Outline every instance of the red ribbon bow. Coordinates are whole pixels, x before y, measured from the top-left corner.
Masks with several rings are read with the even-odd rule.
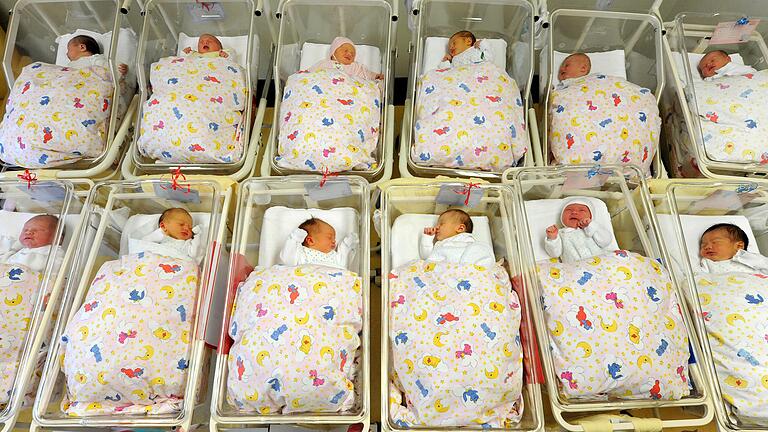
[[[469,183],[465,183],[464,188],[460,191],[456,191],[454,190],[455,193],[462,195],[466,195],[466,198],[464,202],[464,204],[466,207],[469,203],[470,198],[471,194],[473,188],[479,188],[480,183],[476,183],[468,182]]]
[[[37,175],[33,173],[32,173],[27,169],[26,168],[23,174],[19,174],[16,176],[22,180],[25,180],[28,184],[28,189],[31,189],[31,185],[36,182],[37,182]]]
[[[327,167],[326,167],[322,173],[322,178],[320,181],[319,185],[322,189],[330,177],[335,177],[339,176],[339,174],[335,172],[330,172]]]
[[[186,177],[181,171],[181,167],[177,167],[176,169],[171,169],[171,176],[172,176],[170,189],[174,190],[187,188],[184,192],[186,194],[190,192],[191,188],[189,184],[184,185],[178,182],[180,177],[182,181],[186,181]],[[168,188],[161,186],[164,189],[168,189]]]

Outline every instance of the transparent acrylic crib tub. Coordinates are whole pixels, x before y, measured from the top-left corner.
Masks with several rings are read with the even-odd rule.
[[[244,178],[254,169],[260,144],[261,129],[266,106],[266,91],[257,98],[256,91],[261,66],[265,74],[269,69],[272,39],[267,15],[263,13],[264,4],[250,0],[225,0],[208,6],[209,11],[205,11],[206,6],[192,0],[149,0],[142,11],[144,20],[138,48],[137,63],[140,95],[135,117],[136,132],[122,167],[124,177],[129,178],[149,174],[167,173],[170,168],[182,167],[186,173],[201,174],[227,175],[236,180]],[[241,66],[245,68],[246,84],[248,91],[243,118],[245,125],[242,138],[243,152],[241,159],[227,163],[165,163],[142,155],[137,146],[146,102],[151,96],[150,83],[151,65],[162,58],[177,55],[181,32],[192,38],[207,33],[220,37],[243,37],[237,47],[237,57],[244,56],[247,60]]]
[[[654,258],[659,257],[666,263],[670,262],[668,253],[656,230],[646,232],[643,218],[655,219],[645,180],[639,168],[632,166],[607,166],[599,167],[576,165],[566,167],[528,168],[515,172],[511,171],[505,172],[505,181],[514,184],[519,192],[516,198],[516,203],[520,217],[516,222],[521,229],[524,246],[526,276],[529,289],[529,298],[538,300],[541,296],[541,285],[537,274],[530,230],[531,223],[524,209],[526,201],[563,198],[570,196],[587,196],[597,198],[605,202],[611,217],[612,228],[620,248]],[[553,415],[560,426],[570,431],[584,431],[583,427],[574,422],[580,416],[624,410],[642,410],[636,415],[648,417],[648,412],[642,412],[643,408],[651,410],[651,418],[660,419],[664,428],[701,426],[710,422],[713,417],[711,398],[702,365],[695,363],[689,365],[689,376],[694,388],[689,396],[677,401],[624,400],[588,401],[569,400],[560,393],[558,386],[560,381],[554,369],[553,357],[550,351],[551,336],[541,303],[533,300],[531,305],[544,367],[547,390]],[[701,359],[700,350],[686,303],[680,300],[683,318],[696,359]],[[680,407],[693,412],[682,419],[663,414],[664,407]],[[624,430],[633,429],[633,425],[626,421],[613,422],[613,430]],[[685,298],[678,285],[674,272],[670,272],[679,299]]]
[[[529,150],[518,163],[522,166],[532,166],[539,163],[541,153],[538,139],[535,112],[528,109],[532,106],[530,91],[533,77],[534,57],[533,43],[534,35],[530,30],[534,25],[534,5],[528,0],[416,0],[410,13],[416,17],[416,28],[411,34],[409,49],[411,53],[408,84],[400,143],[399,168],[402,176],[415,177],[434,177],[439,175],[499,179],[501,172],[422,166],[415,163],[411,158],[414,136],[417,82],[422,74],[426,40],[430,37],[448,37],[460,30],[469,30],[479,39],[503,39],[506,43],[506,71],[516,81],[520,91],[530,142]]]
[[[392,255],[397,253],[398,245],[392,242],[392,224],[398,216],[405,214],[420,214],[437,215],[451,207],[435,201],[442,186],[466,190],[468,182],[455,179],[420,179],[410,184],[402,182],[383,187],[381,203],[382,275],[388,275],[393,270]],[[505,270],[513,277],[524,272],[524,264],[516,220],[518,220],[514,206],[513,187],[499,184],[472,183],[469,194],[483,194],[480,203],[472,208],[459,206],[472,216],[486,216],[489,221],[495,255],[497,260],[504,258],[508,261]],[[522,305],[523,321],[530,324],[520,328],[523,344],[524,385],[522,389],[523,403],[523,415],[520,421],[505,428],[492,429],[503,431],[535,431],[544,430],[544,416],[540,385],[535,378],[538,374],[538,352],[535,346],[533,323],[530,313],[530,298],[526,300],[528,287],[520,287],[525,296],[519,296]],[[390,354],[389,319],[389,279],[382,276],[381,347],[381,428],[386,431],[399,431],[414,430],[434,432],[457,430],[481,430],[480,425],[469,427],[449,427],[433,425],[414,425],[410,429],[401,427],[391,418],[389,406],[391,378],[394,371]]]
[[[668,85],[664,92],[662,106],[664,110],[665,129],[664,138],[670,154],[670,170],[681,176],[725,179],[737,177],[748,177],[763,178],[768,176],[768,165],[757,162],[744,163],[716,160],[707,151],[704,146],[703,134],[699,117],[700,111],[706,109],[697,105],[695,86],[690,84],[698,71],[691,68],[689,62],[684,61],[682,70],[677,57],[687,58],[687,53],[705,53],[712,49],[722,49],[730,54],[739,53],[743,58],[745,63],[759,70],[765,69],[768,58],[768,48],[764,40],[768,34],[768,18],[758,16],[765,11],[756,5],[746,9],[723,13],[706,13],[682,12],[665,23],[666,33],[663,46],[666,78]],[[762,20],[746,42],[738,44],[709,46],[709,40],[719,22],[734,22],[746,16],[751,20]],[[757,9],[750,13],[753,7]]]
[[[70,260],[76,248],[79,225],[82,221],[80,215],[91,184],[85,181],[42,181],[31,184],[20,180],[0,180],[0,200],[3,212],[16,212],[30,214],[50,214],[59,217],[60,223],[53,241],[54,245],[61,242],[64,253],[64,266]],[[16,376],[7,403],[0,407],[0,430],[7,431],[13,429],[15,425],[24,423],[23,417],[31,418],[30,407],[21,406],[26,395],[34,395],[36,390],[33,375],[37,372],[38,356],[43,342],[48,340],[51,320],[55,319],[62,291],[67,275],[65,271],[56,271],[54,259],[49,257],[40,285],[33,312],[28,325],[29,331],[20,357]],[[3,214],[7,224],[5,228],[20,230],[21,226],[10,227],[11,221]]]
[[[219,350],[216,356],[216,369],[210,415],[210,428],[214,430],[284,424],[303,424],[321,428],[331,425],[346,425],[362,423],[364,432],[368,430],[370,423],[370,267],[370,214],[369,203],[370,192],[368,182],[361,177],[351,176],[328,180],[325,186],[333,187],[333,183],[348,183],[351,195],[342,194],[331,198],[317,201],[307,193],[307,187],[318,187],[322,177],[317,175],[292,175],[283,177],[257,178],[246,180],[240,187],[233,239],[227,298]],[[358,354],[359,364],[355,380],[356,404],[349,412],[333,413],[304,413],[263,415],[257,412],[238,411],[236,407],[227,403],[228,349],[231,343],[228,333],[231,310],[238,285],[248,277],[251,267],[262,265],[259,261],[259,248],[265,211],[274,206],[282,206],[292,209],[328,209],[351,207],[357,211],[358,221],[356,232],[360,240],[356,257],[350,268],[362,278],[363,314],[363,326]]]
[[[541,100],[539,122],[544,166],[554,165],[548,140],[548,112],[549,100],[557,82],[554,61],[554,51],[566,53],[585,52],[590,53],[624,49],[626,75],[628,81],[652,90],[658,102],[664,88],[664,70],[662,50],[662,24],[654,13],[636,13],[583,9],[574,8],[555,10],[549,14],[545,43],[540,59],[539,91]],[[660,143],[653,158],[651,169],[654,178],[667,177],[661,158],[661,147]]]
[[[138,9],[121,11],[120,4],[117,0],[20,0],[13,6],[8,24],[3,67],[9,89],[13,86],[16,77],[12,69],[12,58],[14,50],[31,57],[33,61],[55,64],[57,47],[56,39],[61,35],[73,33],[80,29],[101,33],[112,32],[111,44],[109,58],[113,82],[118,82],[119,73],[117,69],[120,62],[128,62],[129,70],[134,68],[134,59],[129,55],[130,49],[117,49],[119,40],[128,37],[126,32],[119,29],[129,29],[138,35],[141,27],[141,19]],[[131,89],[126,101],[127,110],[118,119],[118,110],[112,109],[106,136],[104,153],[95,158],[86,158],[72,164],[38,171],[54,178],[92,178],[102,174],[118,161],[122,153],[123,143],[127,139],[137,101],[131,99],[135,92]],[[115,86],[113,101],[119,101],[119,86]],[[2,163],[3,168],[15,171],[18,167]],[[6,178],[15,178],[16,173],[1,174]]]
[[[220,249],[225,240],[226,223],[232,190],[212,181],[195,180],[184,183],[184,189],[173,190],[170,182],[163,180],[138,180],[101,182],[93,187],[83,210],[84,217],[95,232],[92,236],[81,236],[77,246],[77,251],[66,272],[72,275],[67,284],[61,309],[57,320],[37,397],[34,405],[32,430],[86,427],[157,427],[190,429],[195,408],[202,403],[208,378],[204,372],[208,359],[205,343],[205,331],[219,256]],[[209,226],[204,243],[205,256],[200,265],[200,274],[190,337],[188,377],[185,385],[181,410],[177,413],[154,415],[109,415],[82,417],[71,417],[61,409],[61,402],[66,391],[66,380],[59,360],[61,349],[59,342],[66,325],[83,302],[102,263],[121,257],[121,238],[128,217],[141,214],[159,214],[170,207],[183,207],[194,215],[198,212],[202,213],[199,223]]]
[[[368,170],[357,170],[343,171],[338,174],[360,176],[373,183],[390,179],[392,172],[392,157],[394,142],[394,108],[393,104],[395,43],[397,12],[397,1],[373,0],[346,1],[342,0],[283,0],[280,4],[277,14],[279,29],[274,67],[275,104],[272,125],[262,160],[261,177],[280,175],[307,174],[311,172],[288,169],[278,166],[275,161],[278,150],[278,139],[282,120],[280,116],[280,104],[288,77],[299,71],[303,52],[306,43],[330,44],[336,36],[345,36],[354,41],[356,45],[367,45],[377,47],[381,56],[381,72],[384,76],[383,84],[382,105],[378,145],[373,155],[377,165]]]
[[[710,180],[696,181],[676,180],[652,185],[651,190],[656,213],[671,217],[673,238],[669,239],[670,249],[674,249],[673,257],[680,280],[681,287],[686,294],[694,318],[693,322],[702,348],[705,366],[703,370],[707,377],[712,394],[718,428],[723,431],[763,431],[768,430],[767,422],[760,424],[739,418],[723,396],[724,392],[717,375],[713,358],[713,350],[707,332],[707,323],[703,318],[704,306],[699,295],[693,269],[690,260],[697,260],[698,256],[691,256],[686,246],[692,244],[698,245],[701,239],[691,237],[684,228],[689,222],[683,219],[689,215],[708,216],[710,226],[720,222],[732,222],[720,219],[725,215],[732,216],[737,215],[746,217],[757,241],[757,247],[762,251],[768,250],[768,227],[764,224],[768,200],[768,183],[762,180],[754,181],[734,180]],[[764,415],[768,421],[768,412]]]

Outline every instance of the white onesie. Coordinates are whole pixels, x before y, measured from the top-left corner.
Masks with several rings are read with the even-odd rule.
[[[36,248],[25,248],[16,238],[5,236],[0,236],[0,263],[12,265],[24,265],[35,271],[41,272],[45,270],[45,265],[52,248],[55,248],[55,259],[53,269],[58,270],[61,266],[63,260],[64,252],[60,246],[56,246],[48,245]]]
[[[705,81],[710,81],[727,76],[740,76],[748,74],[753,74],[758,71],[750,66],[737,63],[731,61],[722,67],[718,69],[712,77],[705,78]]]
[[[480,40],[478,48],[470,47],[463,52],[453,57],[451,61],[443,61],[438,65],[438,69],[446,69],[457,66],[469,65],[491,60],[491,52],[489,43],[484,40]]]
[[[90,67],[101,67],[109,69],[109,65],[108,60],[105,55],[99,54],[96,54],[88,56],[84,56],[72,61],[67,64],[67,67],[74,69],[80,69]]]
[[[738,251],[731,260],[713,261],[707,258],[701,258],[701,264],[702,270],[707,273],[743,272],[748,273],[758,272],[764,274],[768,274],[768,258],[759,254],[749,252],[743,249]]]
[[[204,255],[202,244],[201,231],[199,225],[192,228],[193,238],[187,240],[175,239],[165,234],[160,227],[142,239],[129,239],[129,253],[132,254],[143,252],[149,252],[180,259],[191,259],[199,264]]]
[[[326,253],[305,247],[303,243],[308,234],[304,229],[297,228],[290,235],[280,254],[280,262],[284,265],[293,266],[307,264],[316,264],[345,269],[347,269],[354,258],[359,241],[358,237],[354,232],[347,235],[338,246],[336,250]]]
[[[472,233],[461,233],[433,243],[434,237],[423,233],[420,242],[420,257],[426,261],[440,262],[444,261],[453,263],[466,264],[473,264],[483,266],[492,266],[495,262],[494,254],[491,247],[481,242],[477,242]]]
[[[583,229],[566,227],[559,229],[558,236],[554,239],[545,238],[544,248],[550,257],[555,258],[560,257],[563,263],[569,263],[593,257],[601,254],[605,252],[605,248],[611,244],[611,236],[609,232],[597,227],[595,223],[591,223]]]

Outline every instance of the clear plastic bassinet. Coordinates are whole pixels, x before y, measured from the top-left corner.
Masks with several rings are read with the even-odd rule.
[[[382,92],[381,115],[378,130],[378,142],[373,157],[374,161],[370,169],[341,171],[337,174],[361,176],[373,184],[389,179],[392,174],[392,158],[394,142],[394,108],[393,103],[395,42],[397,15],[397,1],[369,0],[350,2],[342,0],[285,0],[280,2],[276,16],[279,22],[279,30],[274,67],[275,103],[273,121],[261,164],[261,176],[299,174],[312,172],[285,168],[276,163],[281,125],[280,108],[288,78],[302,69],[307,69],[317,61],[325,58],[324,52],[335,37],[340,36],[348,37],[358,45],[358,54],[362,53],[363,44],[370,58],[365,61],[373,64],[369,67],[385,75],[380,87]]]
[[[369,292],[370,270],[370,231],[369,202],[370,192],[368,183],[360,177],[350,176],[329,180],[320,185],[321,177],[313,175],[293,175],[289,176],[247,180],[241,185],[234,229],[227,299],[219,348],[216,358],[216,369],[210,415],[210,430],[224,430],[233,428],[262,427],[266,425],[291,425],[304,424],[318,426],[363,424],[363,432],[370,427],[370,305]],[[227,400],[228,378],[234,371],[229,368],[228,357],[232,341],[228,332],[237,288],[247,278],[254,266],[269,266],[276,264],[275,259],[285,240],[279,233],[287,221],[302,222],[311,209],[343,213],[345,217],[340,219],[349,222],[350,232],[356,232],[360,241],[357,254],[349,269],[362,278],[362,322],[361,343],[356,358],[358,368],[355,378],[355,403],[350,411],[335,413],[300,413],[282,414],[278,413],[262,414],[258,412],[239,410]],[[280,361],[297,361],[287,358]],[[336,219],[327,219],[330,224]]]
[[[740,405],[753,413],[760,405],[750,409],[737,399],[738,405],[727,395],[734,394],[735,383],[728,380],[729,374],[746,380],[746,392],[754,392],[759,396],[762,384],[753,380],[754,375],[741,368],[736,360],[729,363],[722,362],[724,338],[731,339],[730,335],[719,333],[724,331],[714,315],[721,315],[727,310],[735,315],[741,311],[733,309],[733,305],[706,293],[721,290],[746,305],[745,312],[751,304],[759,307],[764,290],[758,285],[743,285],[738,296],[721,284],[722,278],[701,274],[699,249],[702,233],[709,227],[719,223],[734,224],[742,229],[749,240],[746,250],[755,254],[765,249],[765,242],[768,229],[766,222],[768,195],[768,185],[762,180],[751,182],[733,180],[717,180],[652,182],[650,188],[656,214],[656,228],[667,240],[666,245],[673,259],[683,292],[687,295],[694,319],[692,320],[702,348],[704,366],[702,371],[706,374],[713,398],[718,429],[725,431],[768,431],[768,416],[764,411],[762,421],[746,416],[740,416],[736,407]],[[735,339],[729,345],[744,349]],[[758,348],[756,344],[745,349],[749,351]],[[736,282],[747,283],[738,276]],[[757,329],[761,329],[761,323],[756,323]],[[744,320],[743,315],[736,320]],[[740,375],[739,370],[748,375]],[[738,361],[744,361],[739,355]]]
[[[236,180],[246,178],[254,168],[261,141],[261,131],[266,104],[268,85],[260,95],[255,95],[260,71],[264,74],[270,72],[272,41],[268,2],[245,0],[228,0],[212,4],[182,0],[149,0],[142,10],[144,21],[138,49],[137,60],[140,96],[135,118],[136,129],[130,149],[123,162],[122,171],[125,178],[166,172],[171,168],[182,167],[186,173],[200,174],[226,175]],[[147,103],[152,95],[150,84],[151,66],[164,57],[184,55],[182,50],[190,45],[196,51],[196,37],[206,33],[211,34],[221,39],[224,48],[230,51],[234,60],[245,69],[245,83],[247,90],[243,117],[244,127],[240,138],[244,149],[241,157],[230,162],[206,163],[172,163],[154,159],[142,154],[138,145],[140,129],[153,130],[152,126],[143,121]],[[158,145],[159,138],[153,138],[153,143],[143,145]],[[198,124],[197,129],[211,126]],[[202,142],[206,146],[212,143]]]
[[[740,148],[738,140],[729,150],[726,142],[722,153],[718,152],[713,143],[705,144],[711,137],[703,128],[701,118],[712,110],[706,103],[698,103],[696,86],[702,83],[692,55],[722,49],[735,58],[740,55],[742,63],[764,70],[768,54],[765,38],[768,33],[768,21],[749,13],[755,5],[751,5],[728,13],[681,12],[674,16],[664,15],[666,34],[664,41],[665,71],[667,83],[662,102],[664,113],[664,137],[669,153],[669,168],[675,177],[706,177],[724,179],[736,177],[765,177],[768,173],[768,167],[765,163],[768,147],[764,146],[755,150]],[[735,22],[747,16],[751,22],[761,21],[742,43],[711,45],[710,41],[719,23]],[[729,105],[736,106],[742,101],[736,100]],[[757,9],[756,13],[761,14],[764,9]],[[758,137],[761,146],[765,140]],[[676,12],[672,8],[668,13]]]
[[[13,52],[17,51],[29,56],[35,61],[67,66],[66,47],[70,35],[86,33],[93,35],[108,53],[112,82],[118,82],[120,74],[117,69],[120,63],[128,64],[129,70],[125,84],[115,87],[112,98],[117,109],[111,110],[105,137],[105,145],[102,153],[94,158],[85,158],[74,163],[47,169],[36,170],[43,176],[57,178],[94,178],[101,175],[119,161],[132,121],[133,113],[136,107],[135,92],[135,72],[134,68],[137,36],[141,25],[139,10],[122,10],[117,0],[85,0],[81,1],[61,0],[23,0],[15,3],[10,15],[3,65],[8,87],[12,88],[17,75],[13,72]],[[3,164],[4,168],[15,171],[20,168]],[[16,173],[9,172],[5,177],[15,177]],[[126,88],[121,97],[120,87]]]
[[[544,229],[550,222],[546,220],[550,210],[553,221],[562,204],[558,202],[528,210],[529,206],[539,200],[555,201],[572,196],[596,198],[606,204],[606,210],[596,209],[592,219],[609,218],[614,239],[620,249],[652,258],[660,258],[663,263],[671,263],[660,232],[655,229],[646,230],[645,220],[654,220],[655,216],[644,177],[639,169],[633,166],[613,166],[591,167],[583,166],[535,168],[506,173],[505,180],[515,185],[518,191],[516,203],[520,217],[517,222],[523,233],[526,275],[531,299],[541,299],[543,286],[537,271],[537,260],[549,259],[538,242],[543,242]],[[647,418],[664,428],[701,426],[710,423],[714,414],[703,364],[690,362],[688,375],[691,386],[690,395],[678,400],[622,400],[613,398],[595,401],[565,397],[560,388],[561,378],[556,374],[553,351],[545,348],[555,343],[541,301],[531,301],[543,363],[552,413],[559,425],[570,431],[582,431],[586,429],[576,421],[581,417],[618,411],[631,414],[641,421]],[[679,300],[687,337],[695,359],[701,363],[701,352],[683,293],[678,284],[674,272],[670,271],[673,289]],[[611,420],[612,430],[631,430],[635,427],[628,417]],[[665,407],[681,407],[687,412],[682,418],[664,410]],[[584,362],[600,361],[591,359]],[[537,232],[531,231],[535,225]]]
[[[553,70],[559,64],[555,51],[567,54],[578,52],[593,53],[601,53],[607,57],[593,60],[592,73],[601,72],[609,73],[614,70],[618,73],[615,63],[623,62],[625,67],[621,68],[630,82],[652,90],[658,103],[664,86],[662,52],[662,36],[661,22],[654,13],[616,12],[612,3],[607,10],[593,10],[594,6],[585,5],[584,9],[580,9],[568,2],[562,5],[567,8],[557,9],[549,12],[545,40],[540,59],[539,89],[542,111],[538,114],[544,166],[555,165],[548,139],[549,119],[548,108],[551,95],[557,82],[557,71]],[[667,177],[661,158],[661,147],[660,142],[653,157],[651,168],[653,178]],[[571,162],[574,163],[588,163],[592,161]],[[657,137],[662,133],[658,130]]]
[[[205,402],[208,367],[210,356],[206,347],[205,333],[220,250],[225,241],[226,223],[233,189],[227,185],[211,181],[193,180],[176,185],[166,180],[148,180],[101,182],[93,187],[84,208],[83,214],[88,223],[81,228],[81,234],[86,229],[94,230],[91,235],[81,236],[77,245],[77,252],[66,270],[72,276],[67,283],[62,307],[51,339],[50,350],[34,407],[32,429],[130,427],[180,427],[187,431],[194,420],[193,412]],[[128,255],[128,245],[132,238],[142,238],[157,228],[157,219],[164,210],[175,207],[185,208],[192,216],[195,224],[201,227],[203,257],[198,267],[197,288],[188,316],[192,316],[188,336],[182,335],[180,340],[187,345],[186,379],[182,384],[183,392],[179,410],[161,414],[134,414],[120,413],[75,417],[63,410],[62,403],[68,391],[61,361],[63,353],[61,339],[67,324],[83,306],[99,269],[102,264]]]
[[[501,172],[424,166],[415,163],[412,158],[414,142],[415,113],[417,109],[416,93],[419,79],[427,70],[427,57],[440,59],[446,52],[434,53],[436,45],[427,43],[429,39],[440,37],[448,38],[458,30],[469,30],[480,40],[488,39],[503,48],[503,63],[507,74],[515,80],[520,90],[523,113],[527,129],[524,133],[528,140],[528,152],[517,162],[518,166],[533,166],[540,158],[540,144],[538,140],[535,112],[529,109],[532,105],[530,95],[533,76],[534,29],[534,6],[529,0],[494,0],[472,1],[444,0],[417,0],[410,12],[416,19],[416,28],[412,33],[409,48],[411,53],[408,84],[400,143],[399,169],[402,176],[414,177],[433,177],[441,175],[499,179]]]
[[[57,216],[61,222],[57,228],[52,244],[62,244],[64,266],[70,261],[75,252],[81,220],[81,211],[91,183],[83,181],[43,181],[31,183],[24,181],[2,180],[0,184],[0,201],[2,205],[0,216],[5,222],[1,235],[18,237],[25,222],[36,215],[47,214]],[[68,274],[64,271],[58,271],[56,259],[49,255],[45,270],[39,284],[39,292],[34,301],[34,309],[30,310],[31,315],[27,320],[27,333],[19,353],[17,373],[12,381],[12,387],[2,390],[9,391],[7,402],[0,407],[0,428],[4,431],[9,431],[21,422],[20,418],[31,417],[30,406],[23,406],[35,396],[37,381],[34,376],[40,373],[40,368],[46,349],[42,348],[50,335],[50,322],[55,319],[59,307],[61,295]],[[6,333],[3,339],[9,339],[15,335]]]
[[[422,430],[439,432],[453,430],[481,430],[481,424],[464,427],[450,427],[431,424],[405,426],[395,420],[390,406],[395,370],[390,337],[390,275],[392,271],[419,256],[418,240],[412,242],[414,233],[421,233],[425,224],[447,209],[456,208],[464,210],[473,218],[474,224],[473,236],[478,240],[492,245],[496,260],[507,260],[503,267],[514,282],[524,270],[523,252],[520,248],[516,209],[514,205],[514,186],[482,183],[453,179],[413,179],[400,181],[395,180],[382,186],[381,228],[382,248],[382,276],[381,355],[381,428],[386,431]],[[491,430],[518,431],[544,431],[544,411],[541,396],[541,380],[537,348],[529,304],[532,300],[527,295],[528,288],[521,285],[514,288],[522,305],[522,319],[519,331],[523,358],[522,416],[519,421]],[[398,229],[393,229],[397,221]]]

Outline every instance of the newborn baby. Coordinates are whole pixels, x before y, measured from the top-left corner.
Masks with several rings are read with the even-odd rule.
[[[25,265],[34,271],[44,272],[47,259],[52,250],[55,255],[54,269],[59,269],[63,260],[63,249],[58,245],[52,245],[59,221],[58,217],[51,215],[40,215],[30,218],[24,225],[18,240],[5,236],[0,236],[0,263],[14,265]]]
[[[583,77],[589,74],[591,70],[591,61],[588,55],[581,53],[573,53],[563,60],[558,71],[558,79],[561,81],[568,79]]]
[[[359,241],[356,233],[351,233],[345,237],[337,249],[336,238],[336,231],[331,225],[320,219],[313,217],[302,223],[290,235],[280,254],[280,262],[284,265],[293,266],[305,264],[314,264],[346,269],[353,260]]]
[[[756,272],[768,274],[768,258],[761,255],[749,252],[746,249],[749,243],[749,239],[744,231],[736,225],[725,223],[720,223],[710,227],[705,231],[700,240],[700,252],[702,268],[709,273],[744,272]]]
[[[438,65],[438,69],[447,69],[456,66],[466,65],[480,63],[491,59],[490,49],[484,41],[478,41],[472,32],[466,31],[460,31],[452,35],[448,44],[448,53],[443,57],[442,62]]]
[[[143,239],[129,239],[129,250],[131,254],[146,251],[181,259],[193,259],[198,265],[203,256],[202,240],[199,235],[201,230],[199,226],[193,226],[193,217],[183,208],[169,208],[162,213],[159,220],[158,228]]]
[[[77,69],[92,66],[99,66],[109,69],[108,60],[101,54],[101,50],[96,40],[89,36],[85,35],[79,35],[71,38],[67,45],[67,57],[70,61],[68,67]],[[118,68],[122,80],[128,72],[128,65],[120,63]]]
[[[329,50],[330,58],[325,60],[321,60],[309,68],[310,72],[326,69],[337,68],[351,76],[369,80],[381,80],[384,78],[383,74],[371,71],[361,64],[355,61],[356,57],[356,49],[352,40],[344,37],[336,37],[333,41]]]
[[[611,236],[610,232],[592,223],[593,212],[590,203],[586,200],[579,198],[572,198],[565,201],[562,209],[560,218],[563,228],[559,230],[556,225],[549,226],[546,230],[545,249],[548,255],[553,258],[561,258],[562,263],[570,263],[596,256],[604,253],[611,242]]]
[[[182,51],[186,54],[192,54],[204,57],[220,57],[225,58],[229,57],[229,53],[225,50],[224,50],[220,41],[217,37],[207,33],[201,35],[198,39],[197,51],[193,51],[191,47],[185,47]]]
[[[755,73],[755,69],[749,66],[735,63],[731,61],[731,57],[724,51],[720,50],[716,50],[708,53],[702,57],[697,67],[700,74],[703,79],[713,79],[725,76],[736,76]]]
[[[438,262],[444,261],[462,264],[471,264],[483,266],[492,266],[495,262],[493,251],[490,246],[477,241],[472,234],[473,228],[473,222],[467,213],[458,209],[450,209],[440,215],[436,226],[425,228],[420,240],[420,256],[423,260]]]

